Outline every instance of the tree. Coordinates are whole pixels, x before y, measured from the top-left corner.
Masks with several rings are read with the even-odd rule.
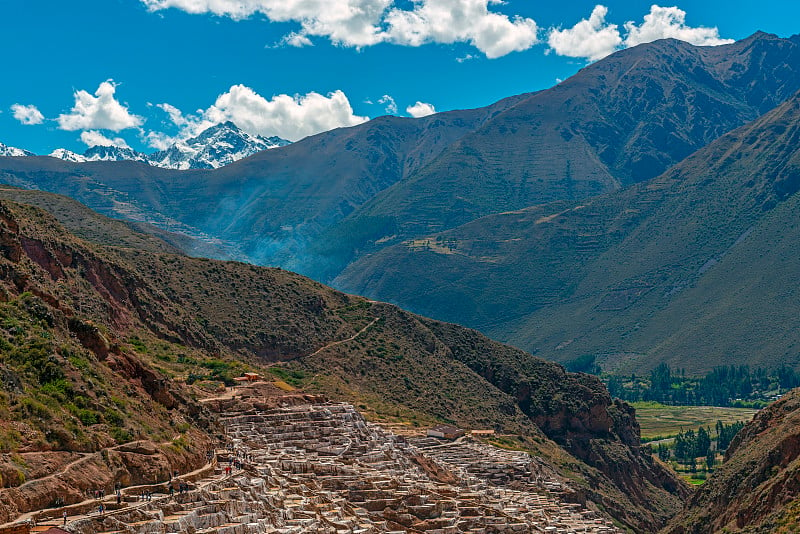
[[[706,467],[710,472],[713,468],[716,462],[716,451],[709,450],[707,455],[706,458]]]

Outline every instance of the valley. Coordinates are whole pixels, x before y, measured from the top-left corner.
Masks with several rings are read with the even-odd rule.
[[[120,445],[125,455],[94,455],[93,474],[42,489],[34,500],[22,499],[13,477],[6,478],[6,521],[22,506],[41,508],[59,497],[82,503],[87,486],[112,484],[120,475],[127,485],[151,484],[178,466],[181,473],[201,468],[210,445],[220,436],[222,422],[202,401],[245,371],[278,377],[277,388],[301,387],[305,392],[352,404],[375,420],[422,429],[443,422],[468,428],[491,429],[537,457],[560,479],[570,479],[581,504],[605,510],[605,516],[638,529],[658,529],[678,508],[689,491],[674,476],[639,450],[638,426],[628,405],[612,400],[598,378],[576,374],[458,326],[429,320],[388,305],[338,293],[306,278],[280,270],[144,250],[131,245],[141,239],[132,228],[108,222],[108,231],[94,233],[102,241],[115,236],[116,246],[101,245],[77,239],[44,210],[2,200],[2,277],[7,344],[2,365],[19,380],[1,400],[6,416],[4,452],[35,452],[47,458],[50,450],[94,453]],[[124,452],[127,442],[151,441],[140,450]],[[5,469],[20,470],[10,456]]]
[[[708,36],[717,29],[685,27],[680,9],[654,6],[642,25],[606,23],[604,5],[571,29],[549,28],[547,60],[565,61],[550,39],[580,31],[617,35],[620,42],[550,88],[512,95],[482,107],[441,112],[419,99],[402,117],[391,94],[361,95],[359,106],[379,106],[389,115],[362,117],[342,91],[263,97],[242,82],[189,114],[159,99],[146,101],[150,122],[113,96],[119,84],[109,77],[94,94],[75,88],[73,109],[47,117],[33,104],[14,103],[9,109],[21,127],[52,126],[90,146],[83,154],[60,148],[45,157],[0,143],[0,533],[161,534],[374,534],[649,533],[794,533],[800,523],[800,284],[800,35],[784,37],[759,31],[743,39],[678,40],[674,31],[638,44],[630,40],[659,19]],[[273,45],[259,44],[265,56],[317,53],[322,23],[313,16]],[[396,47],[398,17],[426,12],[428,2],[412,2],[415,12],[393,9],[362,35]],[[214,15],[218,28],[275,20],[271,8],[230,12],[223,1]],[[491,19],[543,34],[534,21],[491,13]],[[488,56],[449,58],[461,68],[486,68]],[[371,52],[330,34],[337,55],[354,45],[363,61]],[[139,16],[181,6],[142,0]],[[449,46],[482,46],[473,35]],[[139,136],[132,149],[119,132]]]

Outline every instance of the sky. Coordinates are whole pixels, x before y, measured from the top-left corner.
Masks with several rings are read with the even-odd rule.
[[[700,45],[718,45],[746,37],[760,30],[786,37],[800,32],[800,1],[688,0],[656,3],[628,0],[547,2],[531,0],[0,0],[0,50],[4,56],[0,89],[0,143],[46,154],[60,146],[81,153],[89,146],[115,144],[150,153],[228,119],[250,133],[295,140],[336,127],[353,125],[381,115],[423,116],[434,112],[486,106],[504,97],[551,87],[586,65],[620,49],[664,37],[675,37]]]

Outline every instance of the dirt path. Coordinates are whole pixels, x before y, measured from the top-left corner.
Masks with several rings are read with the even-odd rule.
[[[380,318],[374,318],[371,322],[364,327],[352,336],[346,339],[332,342],[325,345],[319,349],[309,355],[309,357],[313,357],[323,351],[338,345],[354,340],[362,334],[377,322]]]
[[[108,505],[116,502],[116,494],[108,494],[103,499],[89,498],[80,502],[67,505],[56,510],[58,514],[64,511],[68,513],[68,522],[90,517],[100,517],[99,512],[95,508],[101,504]],[[30,521],[43,512],[50,512],[55,509],[46,509],[27,512],[19,516],[13,521],[6,523],[3,527]],[[210,476],[197,480],[194,484],[199,488],[204,488],[210,484],[234,476],[235,472],[230,475]],[[215,458],[203,466],[190,472],[180,474],[178,478],[189,478],[198,475],[207,470],[212,469],[218,464]],[[109,510],[105,511],[106,516],[124,512],[149,504],[154,501],[143,501],[132,503],[128,502],[127,505],[117,510]],[[165,483],[130,486],[124,487],[121,491],[126,495],[137,495],[137,491],[151,488]],[[60,526],[64,523],[62,517],[56,517],[51,519],[37,520],[36,524],[40,526]],[[156,494],[153,500],[157,502],[165,497],[170,497],[166,494]],[[89,512],[83,511],[87,509],[91,510]],[[42,480],[46,477],[35,480]]]
[[[60,471],[41,477],[29,480],[19,486],[11,488],[3,488],[6,489],[12,489],[21,490],[31,485],[33,485],[49,479],[64,475],[68,471],[76,465],[89,459],[97,453],[78,453],[81,457],[74,460],[63,467]]]

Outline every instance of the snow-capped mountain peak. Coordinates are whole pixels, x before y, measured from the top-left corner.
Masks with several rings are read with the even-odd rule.
[[[87,161],[123,161],[128,160],[145,162],[149,162],[147,155],[126,147],[106,146],[96,145],[86,150],[83,155]]]
[[[195,137],[176,142],[166,150],[155,153],[150,156],[150,164],[162,167],[178,169],[203,168],[217,168],[228,164],[261,151],[290,144],[289,142],[277,137],[266,138],[249,134],[243,131],[232,122],[227,121],[208,128]]]
[[[16,157],[31,156],[36,155],[31,152],[14,147],[8,146],[0,142],[0,156],[11,157]]]
[[[82,155],[63,148],[59,148],[50,153],[49,156],[55,158],[61,159],[66,161],[75,162],[79,163],[88,161],[86,157]]]
[[[144,162],[159,167],[184,170],[189,169],[211,169],[223,166],[261,151],[288,145],[289,141],[276,137],[267,138],[247,133],[238,128],[233,122],[227,121],[208,128],[195,137],[175,142],[167,149],[150,154],[144,154],[126,147],[108,146],[95,146],[88,149],[82,155],[65,149],[56,149],[49,156],[73,162],[102,161],[119,161],[128,160]],[[6,145],[0,145],[0,155],[12,155],[3,153],[1,148]],[[33,155],[32,153],[14,155]]]

